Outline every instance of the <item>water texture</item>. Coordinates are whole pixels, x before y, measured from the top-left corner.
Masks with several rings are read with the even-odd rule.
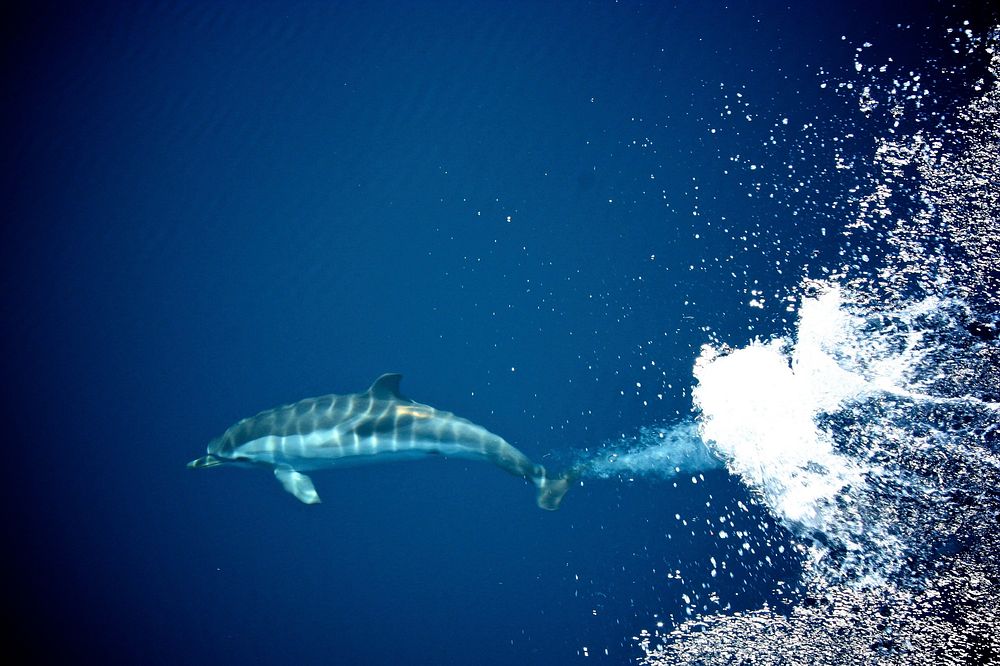
[[[977,664],[997,663],[1000,358],[1000,103],[997,16],[988,3],[465,3],[444,1],[277,4],[155,2],[27,5],[2,10],[4,233],[0,251],[0,335],[9,473],[5,491],[11,651],[41,663],[332,664]],[[303,506],[260,470],[189,471],[184,465],[240,418],[315,395],[358,393],[387,371],[404,374],[407,397],[453,412],[496,433],[549,470],[572,469],[575,480],[557,512],[539,512],[524,481],[472,460],[445,459],[315,472],[323,504]]]

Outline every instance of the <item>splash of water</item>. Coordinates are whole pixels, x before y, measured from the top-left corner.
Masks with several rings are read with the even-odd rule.
[[[694,402],[701,412],[700,433],[733,473],[740,477],[795,534],[809,542],[813,564],[828,580],[845,579],[863,585],[895,583],[925,544],[914,541],[916,533],[931,538],[932,505],[946,498],[950,489],[919,466],[929,453],[956,455],[957,429],[951,426],[946,451],[927,432],[942,433],[926,421],[928,413],[941,406],[965,421],[988,421],[1000,406],[972,395],[944,396],[935,384],[940,356],[955,357],[954,340],[971,337],[955,317],[968,312],[959,301],[930,297],[894,310],[873,311],[848,304],[841,288],[828,284],[817,296],[802,300],[796,337],[755,343],[726,355],[707,345],[695,365]],[[896,522],[905,500],[905,510],[922,514],[923,520]],[[980,461],[996,460],[987,450],[977,452]]]
[[[834,408],[853,392],[858,391],[859,378],[822,359],[822,352],[780,338],[766,343],[756,342],[731,354],[723,355],[710,346],[704,347],[695,367],[695,377],[699,383],[692,393],[695,406],[701,410],[701,434],[726,461],[728,468],[764,495],[768,505],[789,522],[821,530],[825,523],[821,502],[845,487],[861,482],[861,470],[847,458],[835,452],[831,435],[818,427],[815,418],[822,410]],[[809,303],[824,315],[829,313],[832,297]]]
[[[649,631],[637,637],[648,664],[731,663],[770,649],[773,658],[764,663],[937,663],[943,645],[963,663],[983,663],[982,656],[996,653],[997,606],[996,561],[1000,543],[994,520],[1000,508],[999,403],[986,384],[957,384],[941,372],[947,367],[973,379],[995,344],[975,334],[973,311],[961,300],[932,297],[893,309],[856,304],[848,291],[832,286],[802,303],[796,335],[727,352],[706,346],[696,365],[694,399],[701,409],[701,434],[735,473],[807,547],[804,597],[784,615],[765,608],[743,613],[703,617],[681,624],[656,645]]]
[[[997,559],[1000,553],[996,516],[1000,513],[1000,367],[998,274],[1000,211],[1000,29],[982,41],[969,30],[948,30],[955,45],[989,56],[989,76],[972,81],[976,96],[937,137],[922,127],[907,135],[898,120],[921,108],[906,106],[922,96],[900,96],[896,77],[880,89],[875,80],[843,90],[862,89],[861,112],[870,116],[877,96],[893,122],[868,161],[874,168],[856,203],[858,219],[846,229],[845,265],[825,271],[829,281],[806,283],[795,334],[731,351],[706,346],[696,364],[694,399],[701,411],[701,434],[736,474],[808,549],[802,590],[785,614],[764,608],[747,612],[698,617],[663,633],[643,631],[637,638],[647,664],[714,663],[988,663],[1000,655]],[[864,67],[858,60],[855,70],[877,76],[887,68]],[[868,255],[881,256],[882,266],[868,268]],[[920,76],[910,72],[911,88]]]

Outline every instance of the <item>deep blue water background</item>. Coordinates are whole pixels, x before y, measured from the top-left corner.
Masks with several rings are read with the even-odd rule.
[[[680,592],[704,582],[734,608],[757,608],[796,566],[776,556],[772,570],[748,565],[731,580],[708,580],[704,562],[719,546],[702,530],[680,529],[673,515],[697,516],[747,497],[737,482],[717,470],[699,484],[652,480],[590,482],[571,491],[559,513],[538,511],[531,488],[482,464],[436,461],[315,474],[321,506],[300,506],[265,472],[224,469],[193,473],[183,466],[232,422],[265,408],[321,393],[361,391],[381,372],[402,372],[407,395],[478,421],[553,468],[569,462],[576,451],[688,413],[692,362],[710,333],[735,343],[785,330],[784,309],[748,309],[747,281],[768,293],[796,283],[803,265],[837,251],[816,224],[771,201],[749,198],[728,157],[758,148],[771,123],[708,139],[730,92],[744,85],[762,116],[803,122],[837,113],[815,85],[816,66],[849,67],[855,45],[869,38],[899,57],[921,57],[889,25],[943,20],[937,7],[742,3],[673,6],[665,3],[141,3],[4,9],[3,361],[8,449],[8,604],[18,637],[41,659],[58,655],[114,663],[566,663],[583,657],[622,663],[635,654],[631,637],[659,616],[684,615]],[[748,232],[760,245],[747,251],[737,237]],[[683,568],[683,589],[663,575]]]

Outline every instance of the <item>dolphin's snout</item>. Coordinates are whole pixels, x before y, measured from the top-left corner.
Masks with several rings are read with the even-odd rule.
[[[188,463],[186,467],[192,469],[216,466],[223,462],[211,454],[206,456],[199,458]]]

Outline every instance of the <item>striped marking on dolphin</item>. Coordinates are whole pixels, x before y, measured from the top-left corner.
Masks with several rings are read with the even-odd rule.
[[[399,392],[401,374],[386,374],[378,378],[364,393],[322,396],[275,408],[237,422],[208,445],[207,455],[188,463],[188,468],[204,468],[227,464],[270,467],[285,489],[306,504],[320,503],[320,499],[311,479],[302,472],[358,464],[422,458],[437,455],[490,462],[513,475],[525,478],[537,488],[537,505],[545,510],[556,510],[573,479],[573,473],[553,476],[499,436],[463,418],[408,399]]]

